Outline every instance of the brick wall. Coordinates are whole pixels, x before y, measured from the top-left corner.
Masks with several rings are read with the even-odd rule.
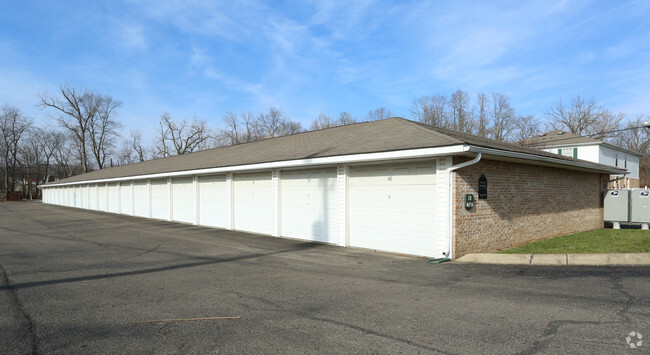
[[[599,174],[506,162],[483,160],[477,164],[458,170],[454,173],[455,200],[454,217],[454,256],[457,258],[469,253],[496,251],[525,243],[530,241],[603,227],[603,216],[601,190],[603,176]],[[481,174],[485,174],[488,181],[488,200],[478,200],[478,181]],[[469,211],[464,208],[465,194],[473,194],[476,200],[475,207]],[[455,157],[454,164],[458,164],[461,160]]]

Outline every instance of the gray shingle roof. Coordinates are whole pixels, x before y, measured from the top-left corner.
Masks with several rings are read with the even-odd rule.
[[[360,123],[307,132],[248,143],[206,150],[189,154],[157,159],[116,167],[108,168],[64,179],[52,184],[86,181],[193,170],[292,160],[338,156],[356,154],[451,146],[466,144],[505,151],[523,153],[567,161],[575,161],[573,159],[514,144],[501,142],[415,122],[400,118],[391,118],[378,121]],[[592,164],[595,169],[603,168],[601,164]]]
[[[603,141],[582,136],[573,133],[560,130],[554,130],[525,140],[521,143],[526,146],[541,148],[557,146],[565,146],[581,144],[599,144]]]

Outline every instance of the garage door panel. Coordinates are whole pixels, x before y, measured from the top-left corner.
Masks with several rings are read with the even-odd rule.
[[[360,167],[351,168],[349,201],[350,207],[350,245],[359,247],[417,255],[434,255],[435,209],[435,163],[428,162],[407,164]]]
[[[193,181],[193,177],[184,177],[180,178],[174,178],[172,182],[173,205],[173,220],[181,222],[192,223],[194,222],[195,214],[195,203],[194,196],[195,194]]]
[[[282,172],[281,181],[281,225],[282,236],[329,243],[337,243],[337,224],[338,220],[337,205],[337,191],[336,168],[329,169],[318,169]]]
[[[151,206],[152,218],[168,220],[169,216],[169,190],[166,179],[159,179],[157,180],[151,180]]]
[[[228,194],[225,175],[218,175],[214,176],[201,176],[199,179],[199,209],[200,213],[199,220],[201,225],[211,226],[215,227],[224,228],[228,228],[228,217],[230,204],[228,200]]]
[[[272,234],[273,224],[273,202],[271,172],[266,173],[244,174],[238,174],[234,175],[234,229],[265,234]]]
[[[132,191],[131,187],[130,182],[120,184],[120,213],[129,215],[132,214]]]
[[[148,186],[146,181],[134,181],[133,186],[134,212],[135,216],[145,217],[149,217],[149,205],[148,190]]]
[[[119,196],[117,183],[109,183],[108,186],[108,212],[117,213],[118,213],[119,209]]]
[[[98,210],[103,211],[107,211],[107,196],[106,198],[107,189],[105,184],[101,184],[99,185],[98,186]]]

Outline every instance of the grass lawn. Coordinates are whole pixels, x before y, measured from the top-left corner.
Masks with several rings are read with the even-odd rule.
[[[501,253],[520,254],[583,254],[606,253],[650,253],[650,230],[608,229],[597,230],[585,232],[542,240],[533,242],[499,252]]]

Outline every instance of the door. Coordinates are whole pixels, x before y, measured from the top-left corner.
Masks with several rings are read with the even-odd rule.
[[[318,169],[287,171],[283,171],[281,175],[281,235],[286,237],[337,244],[337,192],[336,167],[327,169]]]
[[[118,184],[116,183],[109,183],[107,187],[108,191],[108,212],[117,213],[119,212],[119,193]]]
[[[156,180],[151,180],[151,200],[152,218],[168,220],[169,216],[169,188],[167,184],[167,179],[160,179]]]
[[[424,163],[390,164],[352,167],[349,180],[349,242],[351,246],[415,255],[428,256],[434,255],[435,225],[435,162],[422,162]]]
[[[192,177],[181,177],[177,178],[173,178],[172,187],[173,205],[173,220],[176,221],[188,223],[194,223],[196,206],[195,199],[195,191]]]
[[[133,188],[134,210],[134,215],[141,217],[149,217],[149,203],[148,186],[146,180],[139,180],[133,182]]]
[[[132,194],[131,181],[121,182],[120,187],[120,213],[128,215],[132,215]]]
[[[271,171],[261,173],[239,174],[234,175],[234,229],[264,234],[272,234],[273,203]]]
[[[214,176],[203,176],[199,177],[199,224],[202,225],[223,228],[227,228],[229,215],[230,201],[229,202],[226,180],[226,175],[218,175]]]

